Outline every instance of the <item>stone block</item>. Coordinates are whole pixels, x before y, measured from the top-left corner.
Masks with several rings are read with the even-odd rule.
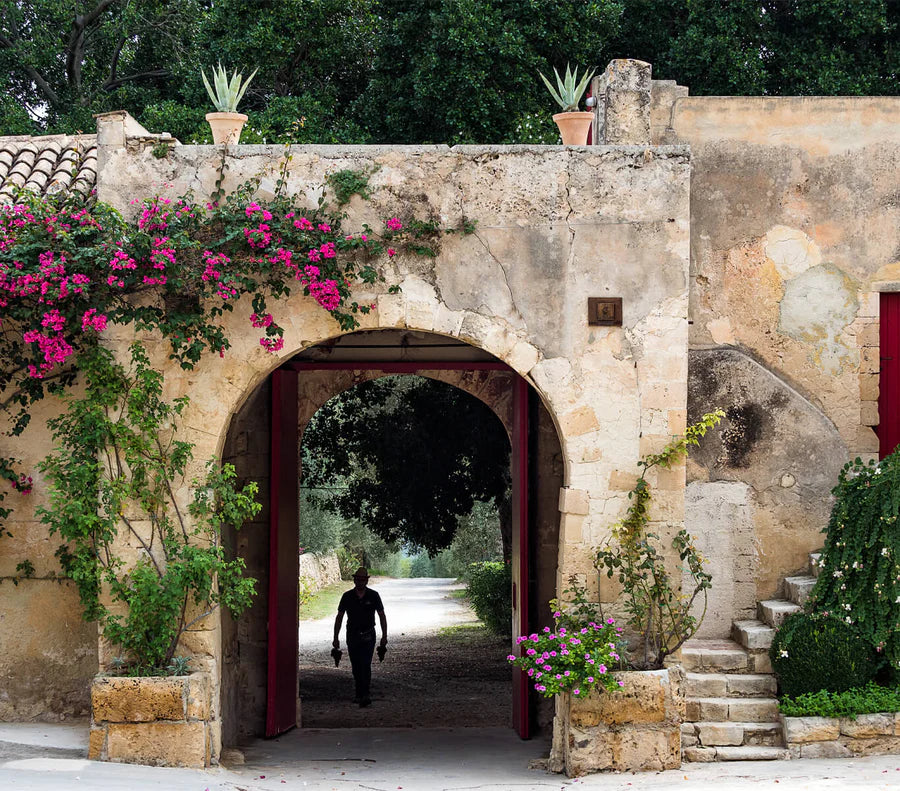
[[[800,751],[800,758],[843,758],[852,756],[853,754],[850,750],[839,741],[821,741],[810,743],[802,743]]]
[[[880,415],[877,401],[862,401],[860,404],[860,423],[864,426],[876,426],[880,424]]]
[[[769,649],[776,630],[757,620],[738,620],[733,623],[732,635],[738,643],[749,650],[760,650]]]
[[[848,718],[841,718],[839,724],[840,734],[857,739],[866,739],[878,736],[893,736],[895,728],[895,715],[891,713],[860,714],[855,720]]]
[[[821,742],[838,739],[840,733],[840,719],[821,717],[782,717],[782,726],[785,740],[787,744]]]
[[[788,751],[782,748],[766,746],[729,746],[717,748],[717,759],[720,761],[749,761],[772,760],[781,760],[787,758],[789,755]]]
[[[728,720],[735,722],[770,722],[776,720],[779,715],[777,699],[772,698],[731,698],[728,708]]]
[[[713,698],[709,699],[700,699],[700,721],[725,721],[729,719],[728,713],[729,707],[728,699],[722,698]]]
[[[727,695],[735,697],[764,696],[770,696],[774,697],[777,691],[777,683],[774,676],[766,674],[732,674],[727,676]]]
[[[206,720],[210,718],[212,703],[212,682],[209,675],[197,673],[186,678],[186,702],[185,714],[187,719]]]
[[[618,673],[616,677],[625,682],[625,686],[616,691],[590,695],[585,698],[572,701],[570,717],[573,725],[580,728],[594,726],[603,723],[607,725],[657,723],[674,719],[673,702],[673,692],[670,683],[668,670]]]
[[[94,723],[109,722],[151,722],[157,720],[183,720],[185,715],[183,697],[184,679],[179,677],[154,677],[122,678],[101,676],[94,679],[91,689],[92,713]]]
[[[773,669],[769,655],[767,651],[749,653],[748,660],[749,670],[755,674],[769,674],[773,673]]]
[[[108,760],[115,762],[165,766],[191,767],[202,768],[208,765],[208,745],[205,722],[153,722],[149,723],[110,723],[107,744]]]
[[[683,756],[686,761],[693,762],[715,762],[717,757],[717,752],[716,748],[697,747],[690,747],[683,750]]]
[[[622,729],[619,734],[619,742],[613,758],[613,768],[617,771],[660,771],[681,767],[681,751],[680,728],[677,724],[663,728],[653,729],[639,727]]]
[[[859,377],[859,397],[861,401],[877,402],[880,393],[879,382],[879,374],[861,374]]]
[[[701,722],[697,726],[700,741],[703,746],[738,745],[743,744],[744,734],[743,728],[739,724],[726,722]]]
[[[582,490],[566,487],[562,487],[559,493],[559,511],[564,514],[588,515],[590,509],[590,504],[588,492]]]
[[[882,736],[884,735],[870,738],[857,738],[843,737],[840,742],[855,755],[859,756],[878,755],[895,755],[900,754],[900,737],[894,736]]]
[[[686,686],[685,694],[691,698],[718,697],[726,697],[728,685],[726,674],[721,674],[687,673]]]
[[[88,760],[103,760],[105,757],[107,733],[107,726],[97,727],[92,726],[89,733]]]

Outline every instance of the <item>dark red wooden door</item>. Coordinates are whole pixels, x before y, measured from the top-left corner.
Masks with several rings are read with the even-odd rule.
[[[529,569],[528,546],[528,385],[524,379],[516,378],[513,387],[513,423],[511,439],[512,517],[512,579],[513,641],[519,636],[528,634],[529,617],[528,608]],[[529,688],[527,675],[518,668],[513,669],[513,727],[522,739],[530,738],[529,708],[528,701]],[[513,650],[518,654],[520,649],[516,646]]]
[[[893,452],[900,442],[900,293],[882,293],[880,299],[880,366],[879,425],[878,429],[881,459]]]
[[[268,616],[268,651],[266,737],[272,737],[297,726],[298,666],[298,554],[299,548],[298,525],[298,374],[292,370],[277,370],[272,375],[271,424],[270,510]]]

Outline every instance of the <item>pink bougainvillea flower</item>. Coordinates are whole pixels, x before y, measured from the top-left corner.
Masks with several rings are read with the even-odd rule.
[[[389,230],[394,231],[400,231],[403,226],[401,221],[396,217],[392,217],[386,221],[386,225]]]

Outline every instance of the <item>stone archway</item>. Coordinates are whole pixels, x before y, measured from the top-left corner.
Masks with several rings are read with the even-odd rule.
[[[442,362],[422,365],[419,374],[456,386],[486,403],[511,433],[513,420],[512,385],[519,376],[507,367],[495,365],[497,359],[464,343],[426,333],[389,330],[347,335],[295,357],[299,366],[305,361],[312,370],[303,370],[299,378],[298,419],[302,428],[318,408],[336,394],[358,383],[385,375],[391,361],[399,357],[432,360],[436,352],[435,340],[441,341]],[[556,594],[559,517],[558,495],[563,477],[562,453],[552,416],[535,393],[530,408],[534,428],[529,455],[533,457],[530,491],[532,499],[529,551],[533,581],[528,594],[532,629],[550,623],[550,612],[545,603]],[[267,676],[266,655],[268,636],[265,595],[261,595],[251,611],[236,624],[223,614],[222,718],[224,743],[230,744],[245,736],[258,736],[264,730]],[[236,465],[240,478],[258,480],[265,506],[255,522],[230,537],[231,550],[245,559],[250,573],[260,580],[260,590],[265,592],[268,581],[268,492],[269,380],[262,383],[232,419],[223,459]],[[371,354],[362,363],[352,341],[366,338],[371,351],[373,340],[378,341],[379,356],[389,365],[373,365]],[[547,726],[553,714],[549,707],[543,704],[535,713],[534,723]],[[331,369],[308,361],[330,359]],[[458,364],[447,361],[448,353]]]

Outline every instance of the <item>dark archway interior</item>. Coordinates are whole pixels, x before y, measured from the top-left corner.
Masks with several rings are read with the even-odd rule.
[[[225,538],[227,550],[245,560],[249,573],[259,579],[257,600],[237,622],[223,616],[222,720],[224,745],[233,745],[262,734],[265,726],[267,654],[268,507],[270,426],[270,384],[267,379],[247,400],[231,421],[223,459],[234,464],[242,481],[255,480],[259,485],[263,509],[253,522]],[[559,521],[558,496],[563,476],[563,462],[558,438],[551,417],[533,391],[529,403],[531,430],[529,436],[530,482],[529,540],[531,563],[529,598],[534,629],[551,621],[547,601],[555,595]],[[371,331],[347,335],[304,352],[295,359],[362,363],[404,361],[484,362],[495,358],[451,338],[406,331]],[[301,429],[320,406],[343,389],[384,374],[370,369],[356,371],[346,368],[341,371],[301,371],[298,416]],[[498,371],[441,371],[422,372],[467,391],[489,404],[502,417],[505,395],[515,374]],[[301,677],[301,693],[312,707],[317,697],[329,698],[331,691]],[[536,725],[546,725],[552,719],[552,710],[544,704],[537,709]],[[473,701],[479,708],[497,708],[493,700]],[[415,651],[408,651],[402,661],[415,666]],[[401,663],[402,647],[398,640],[394,658]],[[419,726],[442,723],[419,719]],[[439,711],[453,705],[440,700]],[[361,725],[357,716],[347,725]],[[375,721],[370,724],[383,728],[386,723]],[[415,691],[404,695],[415,698]]]

